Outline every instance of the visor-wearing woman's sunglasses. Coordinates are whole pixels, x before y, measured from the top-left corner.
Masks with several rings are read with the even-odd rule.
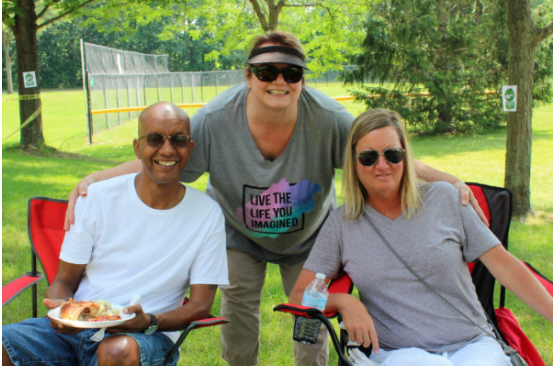
[[[368,167],[374,165],[378,161],[379,155],[383,155],[387,162],[391,164],[399,164],[404,158],[405,153],[405,149],[398,147],[394,148],[388,148],[380,152],[376,150],[364,150],[357,154],[354,154],[358,159],[361,165]]]
[[[254,66],[250,65],[249,68],[260,81],[265,82],[272,82],[277,79],[279,74],[283,74],[283,78],[286,83],[297,83],[302,80],[303,76],[303,68],[294,66],[290,66],[283,68],[278,68],[272,65],[262,65]]]
[[[157,148],[161,147],[165,142],[168,138],[173,147],[178,148],[182,148],[186,147],[189,143],[190,139],[188,136],[180,134],[171,135],[167,135],[158,133],[149,133],[139,137],[139,140],[146,137],[147,144],[152,147]]]

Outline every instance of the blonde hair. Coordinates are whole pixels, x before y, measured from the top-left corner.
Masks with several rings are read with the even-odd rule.
[[[345,218],[353,220],[357,218],[362,214],[365,203],[368,198],[368,193],[361,183],[356,172],[355,149],[359,140],[371,131],[386,127],[393,127],[398,134],[402,146],[405,150],[404,165],[404,169],[400,188],[402,211],[408,219],[415,215],[421,204],[421,197],[414,165],[414,161],[411,148],[408,141],[403,122],[399,114],[393,111],[386,109],[374,109],[365,112],[358,116],[354,121],[351,127],[346,146],[345,159],[343,170],[342,189],[345,195]]]

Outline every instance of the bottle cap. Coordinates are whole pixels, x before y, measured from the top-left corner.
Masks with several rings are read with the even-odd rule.
[[[320,273],[316,273],[316,278],[321,279],[323,279],[324,280],[326,276],[324,275],[326,274]]]

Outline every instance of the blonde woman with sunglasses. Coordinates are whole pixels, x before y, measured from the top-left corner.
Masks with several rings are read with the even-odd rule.
[[[190,183],[207,171],[210,176],[206,192],[221,205],[226,219],[230,287],[222,289],[221,314],[232,321],[222,329],[223,356],[230,365],[248,366],[257,364],[260,344],[260,303],[268,262],[279,265],[285,294],[289,294],[307,257],[321,226],[336,203],[334,182],[336,169],[342,167],[347,134],[354,117],[341,105],[320,91],[304,85],[305,74],[308,70],[305,53],[298,39],[289,33],[277,31],[255,37],[245,69],[246,82],[230,88],[218,95],[191,118],[191,137],[196,145],[181,179]],[[317,345],[295,344],[296,363],[304,366],[327,365],[327,333],[321,332]],[[81,181],[71,195],[66,226],[73,221],[72,203],[79,194],[86,194],[86,187],[93,182],[138,169],[134,161],[110,170],[91,174]],[[464,204],[472,199],[469,188],[455,177],[437,171],[419,162],[416,167],[419,176],[426,180],[447,180],[461,189]]]
[[[511,364],[498,342],[492,337],[485,313],[478,299],[466,263],[479,259],[500,282],[546,318],[552,322],[552,298],[522,263],[506,251],[500,242],[481,220],[473,209],[459,205],[459,193],[449,184],[441,182],[419,184],[416,178],[411,149],[399,115],[391,110],[375,109],[362,114],[354,121],[347,142],[343,175],[344,205],[332,212],[321,230],[290,297],[290,302],[300,304],[304,290],[317,273],[324,273],[328,279],[336,278],[342,269],[351,277],[360,294],[360,298],[347,294],[330,294],[325,311],[341,313],[350,338],[367,351],[372,350],[371,359],[383,366],[465,366],[469,365],[507,366]],[[398,254],[413,270],[468,318],[463,317],[416,278],[393,253]],[[393,249],[388,249],[385,239]]]

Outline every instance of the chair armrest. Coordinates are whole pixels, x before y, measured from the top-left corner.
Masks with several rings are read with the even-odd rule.
[[[316,318],[322,322],[328,330],[335,349],[343,365],[349,366],[353,366],[353,365],[344,354],[339,340],[331,322],[330,324],[329,318],[335,317],[339,314],[335,312],[328,313],[324,313],[315,308],[301,305],[289,304],[280,304],[275,306],[273,310],[292,314],[298,316],[303,316],[309,318]]]
[[[23,291],[28,288],[38,283],[43,277],[42,273],[38,272],[34,276],[30,272],[8,283],[2,287],[2,306],[4,306],[10,302],[16,297]]]
[[[210,326],[221,325],[229,323],[231,321],[228,319],[223,317],[219,317],[215,318],[216,317],[209,317],[211,318],[207,318],[191,322],[187,328],[186,329],[192,330]]]
[[[307,317],[308,318],[317,318],[319,319],[322,314],[326,318],[334,318],[339,314],[336,312],[325,312],[323,313],[319,310],[315,308],[306,306],[286,303],[275,306],[273,310],[277,311],[290,313],[294,315]]]
[[[210,317],[194,321],[188,324],[181,334],[177,341],[175,343],[172,349],[164,361],[164,365],[171,361],[176,352],[177,352],[187,336],[192,330],[211,326],[222,325],[229,323],[230,321],[229,319],[222,317],[216,317],[210,316]]]

